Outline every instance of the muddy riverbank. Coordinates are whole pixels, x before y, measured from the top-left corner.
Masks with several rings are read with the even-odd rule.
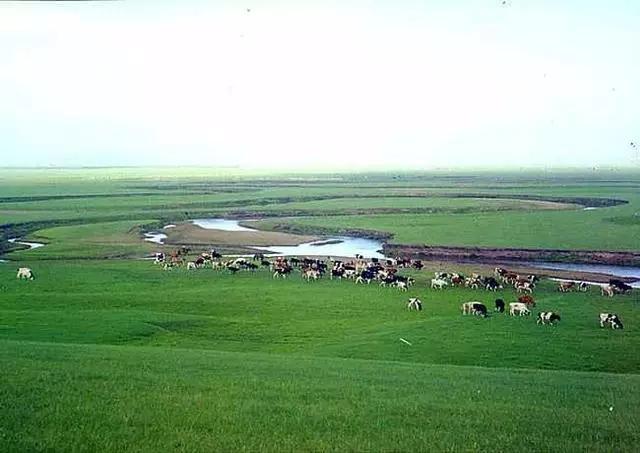
[[[640,266],[640,252],[626,251],[592,251],[548,249],[530,249],[440,246],[390,244],[385,243],[383,248],[385,256],[395,256],[410,257],[414,259],[462,262],[503,263],[542,262],[574,263],[581,264],[598,264],[620,266]]]

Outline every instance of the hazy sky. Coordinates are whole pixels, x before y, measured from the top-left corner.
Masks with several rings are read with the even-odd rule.
[[[519,0],[345,1],[206,1],[134,2],[0,2],[0,166],[74,165],[237,165],[249,167],[397,167],[420,168],[470,166],[640,166],[640,0]]]

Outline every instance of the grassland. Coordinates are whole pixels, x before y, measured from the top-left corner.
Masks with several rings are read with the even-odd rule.
[[[0,171],[0,252],[8,246],[1,239],[54,226],[132,221],[176,222],[198,217],[225,216],[281,217],[263,222],[262,227],[268,229],[285,222],[313,235],[314,228],[358,228],[389,233],[393,243],[441,245],[598,250],[637,250],[640,236],[640,189],[638,173],[500,174],[458,175],[422,174],[390,175],[379,174],[343,175],[255,175],[243,178],[232,172],[222,176],[213,171],[207,177],[204,170],[192,174],[177,169],[171,176],[168,170],[109,169],[78,171]],[[626,204],[585,211],[578,204],[590,199],[611,199],[625,200]]]
[[[0,448],[4,451],[45,450],[184,450],[192,451],[253,449],[272,450],[547,450],[550,435],[554,438],[553,449],[604,451],[633,451],[637,442],[640,357],[635,350],[640,337],[637,296],[610,300],[595,294],[559,294],[546,282],[538,295],[539,308],[559,310],[564,317],[558,328],[536,326],[533,319],[495,315],[486,320],[460,316],[459,302],[478,299],[490,303],[495,294],[459,289],[439,292],[426,289],[427,272],[414,273],[419,281],[410,294],[421,296],[426,308],[422,313],[407,312],[403,303],[407,296],[392,289],[356,286],[349,282],[325,281],[308,284],[298,279],[274,280],[265,272],[231,275],[213,270],[164,272],[147,261],[31,261],[38,278],[34,282],[16,281],[11,265],[0,264],[2,295],[0,302],[3,374]],[[625,321],[625,331],[601,330],[597,325],[597,312],[614,309]],[[402,344],[400,337],[410,340],[414,346]],[[513,299],[510,290],[498,295]]]
[[[539,310],[559,310],[563,319],[557,327],[538,327],[533,319],[494,315],[487,319],[460,316],[459,304],[478,299],[492,306],[494,297],[515,300],[511,289],[495,294],[465,289],[429,290],[426,283],[435,268],[411,272],[418,282],[408,293],[338,281],[275,280],[266,272],[230,274],[211,270],[165,272],[141,258],[158,248],[142,240],[142,231],[193,218],[232,215],[266,218],[260,224],[268,230],[283,226],[309,232],[354,228],[385,232],[395,243],[614,250],[640,250],[640,173],[603,172],[446,174],[442,173],[283,175],[202,169],[89,169],[81,170],[0,170],[0,252],[9,261],[0,264],[0,451],[595,451],[637,451],[640,416],[639,293],[608,299],[597,292],[562,294],[547,280],[535,291]],[[605,310],[619,313],[626,326],[621,332],[598,328],[597,315]],[[48,244],[36,250],[14,250],[4,239],[18,235]],[[627,202],[585,212],[583,202],[614,199]],[[34,281],[17,281],[15,266],[28,265],[37,274]],[[425,304],[424,312],[408,312],[404,304],[408,296],[419,296]]]

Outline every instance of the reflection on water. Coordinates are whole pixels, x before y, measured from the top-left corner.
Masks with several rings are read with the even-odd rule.
[[[382,247],[382,242],[375,240],[342,236],[291,246],[252,246],[252,248],[273,252],[272,254],[288,256],[322,256],[353,257],[358,254],[368,258],[385,258],[379,251]]]
[[[192,222],[195,225],[205,229],[213,229],[227,231],[257,231],[254,229],[249,228],[239,225],[239,220],[232,220],[217,218],[212,219],[193,219]]]

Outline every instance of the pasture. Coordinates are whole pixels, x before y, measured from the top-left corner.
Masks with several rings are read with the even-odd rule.
[[[638,251],[640,232],[637,174],[481,174],[476,175],[416,174],[249,175],[191,169],[106,169],[100,170],[0,171],[0,231],[5,262],[0,262],[0,451],[532,451],[635,451],[640,441],[637,428],[640,418],[640,320],[638,291],[608,299],[595,288],[586,293],[559,293],[556,283],[544,278],[533,294],[538,304],[529,318],[493,313],[486,319],[460,314],[461,302],[482,300],[492,312],[494,298],[516,301],[514,288],[491,292],[466,288],[429,289],[434,270],[474,271],[474,264],[428,264],[424,271],[400,270],[417,281],[407,292],[337,280],[303,281],[298,272],[286,279],[274,279],[267,270],[237,272],[179,268],[168,271],[141,258],[162,247],[142,241],[143,231],[193,218],[244,213],[263,218],[263,228],[289,228],[310,233],[356,228],[392,234],[390,242],[443,245],[474,245]],[[600,329],[598,315],[602,312],[616,312],[624,322],[624,330]],[[535,313],[547,310],[559,311],[563,318],[555,327],[535,325]],[[23,251],[3,240],[15,236],[46,242],[46,247]],[[626,203],[584,211],[585,199],[623,199]],[[15,279],[17,266],[29,266],[37,277],[32,281]],[[407,311],[407,298],[418,296],[425,305],[422,312]]]

